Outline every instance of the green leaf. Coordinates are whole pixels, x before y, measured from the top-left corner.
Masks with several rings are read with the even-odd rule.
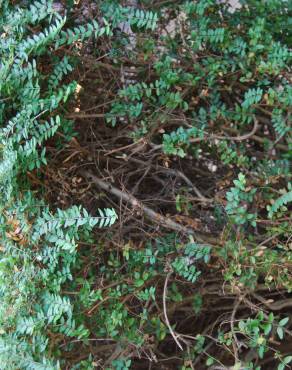
[[[264,328],[264,333],[266,336],[270,333],[272,329],[272,325],[270,324],[266,324],[262,327]]]
[[[280,339],[282,340],[284,336],[284,333],[282,327],[278,326],[277,329],[277,333]]]
[[[264,346],[260,346],[258,349],[259,358],[262,359],[263,359],[265,351],[265,347]]]
[[[209,357],[206,361],[206,365],[209,366],[213,365],[214,363],[214,359],[211,357]]]
[[[289,317],[285,317],[287,318],[284,318],[279,321],[279,325],[283,327],[284,326],[288,323],[289,319]]]
[[[284,364],[286,365],[290,363],[291,361],[292,363],[292,355],[288,356],[286,356],[283,360]]]

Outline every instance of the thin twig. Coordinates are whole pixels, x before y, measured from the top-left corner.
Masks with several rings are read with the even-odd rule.
[[[86,338],[84,339],[79,339],[73,340],[67,343],[64,343],[59,346],[59,348],[61,348],[67,345],[75,343],[84,342],[89,342],[89,341],[93,342],[97,341],[95,342],[102,341],[110,341],[114,342],[116,341],[110,338]]]
[[[131,158],[130,160],[139,164],[143,165],[147,164],[147,165],[155,168],[167,174],[171,174],[176,176],[179,177],[185,181],[185,182],[192,190],[197,196],[199,200],[206,203],[210,203],[214,202],[214,200],[209,198],[206,198],[200,191],[192,182],[182,171],[174,169],[168,168],[155,164],[150,163],[148,164],[144,162],[141,160],[135,158]]]
[[[266,141],[269,142],[265,137],[261,137],[257,135],[253,134],[255,135],[250,136],[250,140],[251,139],[262,144],[264,144]],[[275,147],[279,149],[284,151],[288,151],[289,150],[288,146],[287,146],[283,144],[277,143]],[[236,129],[229,127],[223,127],[222,129],[227,132],[234,133],[238,132],[237,131]]]
[[[66,118],[69,119],[81,119],[98,118],[103,118],[107,115],[106,114],[100,113],[89,114],[83,113],[76,113],[74,114],[70,114],[66,115]]]
[[[271,310],[273,311],[277,311],[281,310],[285,308],[292,307],[292,298],[288,299],[278,300],[275,302],[271,302],[267,300],[258,294],[256,293],[252,293],[252,294],[256,299],[262,303]]]
[[[122,147],[118,148],[116,148],[104,154],[104,156],[107,156],[117,152],[119,152],[125,149],[127,149],[137,145],[138,143],[139,145],[142,141],[142,146],[145,146],[146,144],[146,142],[142,140],[144,139],[140,139],[137,141]]]
[[[238,307],[239,307],[242,300],[242,297],[240,296],[235,303],[232,311],[230,323],[231,327],[231,332],[234,339],[234,342],[232,343],[236,362],[240,361],[239,360],[238,354],[238,350],[240,347],[239,342],[236,335],[234,326],[236,311],[237,313]]]
[[[202,232],[195,231],[180,224],[156,212],[150,208],[146,206],[131,194],[125,192],[120,190],[112,185],[97,177],[88,171],[80,171],[80,174],[88,180],[92,182],[99,187],[109,192],[117,197],[122,200],[130,203],[132,207],[136,208],[143,212],[148,218],[164,227],[184,234],[193,235],[199,242],[208,243],[216,245],[220,244],[219,238],[215,238]]]
[[[183,350],[183,348],[179,342],[176,335],[173,330],[170,324],[167,314],[166,300],[167,294],[167,289],[168,281],[172,273],[172,271],[169,271],[167,275],[164,283],[163,296],[163,309],[165,321],[168,328],[173,338],[180,349]]]
[[[259,125],[258,126],[258,121],[255,117],[254,119],[254,125],[252,130],[248,133],[243,135],[231,137],[227,136],[228,137],[222,136],[220,136],[214,135],[215,138],[220,139],[235,141],[243,141],[248,139],[252,137],[257,132]]]

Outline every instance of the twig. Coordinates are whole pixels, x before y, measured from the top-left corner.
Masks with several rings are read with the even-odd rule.
[[[274,311],[276,311],[281,310],[285,308],[292,307],[292,298],[288,299],[279,300],[275,302],[270,302],[259,295],[255,293],[252,293],[252,294],[256,299],[262,303],[271,310]]]
[[[67,343],[64,343],[59,346],[59,348],[61,348],[67,345],[75,343],[91,341],[91,342],[100,341],[111,341],[115,342],[116,341],[110,338],[86,338],[84,339],[79,339],[73,340]]]
[[[188,186],[192,189],[192,191],[196,194],[200,201],[202,201],[206,203],[210,203],[214,202],[214,200],[209,198],[206,198],[200,191],[192,182],[182,171],[174,169],[168,168],[155,164],[153,164],[149,163],[148,165],[157,169],[168,174],[172,174],[183,179]],[[145,162],[135,158],[131,158],[130,160],[137,163],[142,164],[140,165],[145,165]]]
[[[122,147],[114,149],[104,154],[104,156],[107,156],[112,154],[123,150],[126,149],[130,148],[137,145],[138,143],[139,145],[142,141],[142,146],[146,145],[146,142],[143,142],[143,139],[140,139],[137,141]]]
[[[236,335],[234,326],[236,311],[237,313],[238,307],[239,307],[242,300],[242,297],[239,297],[236,302],[234,306],[232,311],[230,323],[231,327],[231,332],[234,339],[234,342],[232,343],[236,362],[240,361],[239,360],[238,354],[238,350],[240,347],[239,342]]]
[[[243,135],[231,137],[227,136],[227,137],[223,136],[219,136],[215,135],[213,136],[218,139],[222,139],[234,141],[243,141],[248,139],[254,136],[254,135],[258,129],[258,121],[255,117],[254,119],[254,125],[252,130],[248,133]],[[225,127],[224,129],[226,130]]]
[[[156,212],[150,208],[146,206],[132,195],[123,191],[122,191],[110,184],[92,174],[88,171],[80,171],[80,174],[88,180],[93,182],[96,185],[104,190],[106,190],[120,199],[130,203],[132,207],[140,209],[148,218],[164,227],[184,234],[193,235],[199,242],[208,243],[216,245],[220,244],[218,238],[214,238],[201,232],[196,232],[192,229],[186,227]]]
[[[274,221],[272,220],[268,220],[256,219],[257,224],[258,223],[267,224],[272,224],[272,225],[287,221],[290,222],[292,221],[292,217],[285,217],[281,218],[278,218],[278,219]],[[279,235],[278,233],[277,236]]]
[[[183,350],[183,348],[179,342],[170,324],[167,314],[166,302],[167,290],[168,281],[172,273],[172,271],[169,271],[167,275],[164,283],[163,296],[163,311],[166,324],[173,338],[180,349]]]
[[[76,113],[77,114],[72,114],[66,115],[66,118],[69,119],[80,119],[97,118],[103,118],[107,115],[100,113],[101,114],[96,113],[92,114]]]
[[[182,172],[178,170],[172,169],[163,168],[163,171],[167,173],[170,173],[182,178],[189,187],[190,187],[200,200],[206,203],[213,202],[213,199],[209,199],[203,196],[199,189],[195,186],[187,176]]]
[[[250,140],[251,139],[262,144],[264,144],[266,140],[266,138],[258,136],[254,134],[255,135],[250,136]],[[284,151],[288,151],[289,147],[283,144],[277,143],[275,147],[279,149]],[[237,131],[236,129],[229,127],[223,127],[223,130],[227,132],[234,133],[238,132]]]
[[[259,244],[258,243],[258,247],[264,246],[265,244],[273,240],[279,236],[280,234],[281,233],[277,233],[269,237],[264,240]]]
[[[151,168],[151,165],[149,165],[144,172],[142,176],[142,177],[139,178],[136,183],[132,190],[132,193],[135,194],[139,188],[139,187],[141,183],[145,178],[148,174]]]

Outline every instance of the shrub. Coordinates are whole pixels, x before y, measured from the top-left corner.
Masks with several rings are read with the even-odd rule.
[[[1,15],[0,24],[0,191],[0,366],[4,369],[91,369],[98,368],[130,369],[142,353],[151,361],[168,360],[169,352],[176,352],[173,369],[207,368],[262,369],[270,362],[280,370],[288,366],[292,358],[281,346],[291,333],[287,307],[291,307],[291,218],[289,212],[291,200],[291,176],[289,167],[291,158],[291,60],[290,3],[281,0],[245,1],[233,12],[225,1],[208,0],[169,2],[134,1],[124,6],[115,0],[97,1],[99,15],[76,26],[72,17],[77,7],[71,1],[64,7],[47,0],[11,2],[4,0],[0,2]],[[193,203],[190,193],[194,190],[201,204],[198,212],[201,216],[206,208],[216,227],[213,238],[206,231],[200,235],[181,226],[182,234],[165,232],[136,244],[130,239],[112,247],[110,236],[107,244],[95,239],[94,228],[112,227],[118,216],[113,208],[98,209],[94,216],[79,204],[66,209],[53,207],[43,199],[41,185],[36,191],[28,176],[32,174],[40,180],[42,170],[51,166],[47,152],[48,142],[58,148],[71,140],[76,133],[73,122],[63,113],[80,85],[73,78],[74,68],[81,63],[84,45],[96,39],[109,45],[108,59],[112,71],[123,71],[124,64],[132,62],[136,69],[131,80],[119,75],[114,101],[106,113],[103,129],[116,134],[123,127],[123,135],[130,143],[126,148],[141,141],[148,147],[144,160],[160,157],[152,166],[180,177],[193,189],[175,188],[176,218],[186,220],[192,227]],[[204,196],[182,172],[168,168],[170,163],[179,163],[182,169],[189,163],[200,164],[217,169],[205,181],[216,178],[219,183],[211,199]],[[101,356],[91,343],[110,343],[112,351]],[[208,314],[213,321],[215,309],[222,310],[223,322],[209,322]],[[261,295],[270,291],[284,300],[274,301]],[[80,250],[82,241],[91,247]],[[123,28],[123,24],[131,28],[130,34]]]

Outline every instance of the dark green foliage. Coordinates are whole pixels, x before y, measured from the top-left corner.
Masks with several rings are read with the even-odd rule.
[[[243,0],[240,8],[232,13],[226,3],[213,0],[155,2],[139,0],[137,6],[122,6],[118,0],[96,1],[99,16],[83,24],[73,24],[74,4],[69,1],[63,13],[51,0],[12,2],[2,0],[0,6],[0,369],[97,369],[97,357],[90,343],[99,341],[115,343],[111,362],[101,362],[108,369],[128,369],[135,365],[135,358],[144,353],[154,361],[161,348],[169,346],[169,351],[175,351],[175,338],[185,349],[174,366],[187,370],[193,362],[210,369],[214,365],[222,366],[226,356],[209,351],[215,343],[228,357],[226,368],[243,369],[264,369],[272,355],[279,370],[287,369],[292,357],[277,348],[291,334],[288,313],[277,308],[277,302],[258,299],[257,292],[274,290],[286,297],[291,293],[291,216],[288,209],[292,200],[290,164],[292,147],[291,142],[291,4],[281,0]],[[108,69],[121,71],[130,60],[138,68],[131,83],[120,83],[113,102],[105,114],[106,130],[118,130],[123,127],[123,137],[134,142],[141,140],[150,154],[156,151],[166,171],[171,162],[184,166],[186,159],[191,159],[193,165],[210,163],[221,171],[223,180],[209,204],[199,199],[198,215],[210,204],[211,219],[220,232],[213,241],[204,243],[195,235],[153,233],[153,237],[136,245],[130,240],[111,248],[111,234],[107,235],[107,242],[96,240],[94,227],[111,227],[117,219],[116,212],[108,207],[91,216],[82,206],[52,209],[30,183],[28,174],[40,175],[43,168],[51,166],[47,150],[48,141],[60,148],[74,136],[74,123],[66,118],[68,103],[79,86],[72,76],[75,66],[82,63],[82,49],[86,43],[100,38],[110,45]],[[180,331],[181,317],[168,323],[164,303],[170,315],[187,307],[187,316],[198,322],[205,309],[205,295],[211,302],[208,307],[212,312],[212,295],[224,296],[226,291],[231,313],[222,324],[215,322],[211,330],[189,327],[197,333],[173,334],[170,329]],[[193,204],[188,189],[174,187],[176,211],[189,222]],[[219,281],[220,291],[207,290],[213,281]],[[131,28],[131,36],[120,30],[123,22]],[[71,361],[71,356],[81,349],[84,356]],[[171,21],[175,22],[174,28],[164,32]],[[163,287],[169,276],[168,292]],[[135,38],[135,46],[131,47],[131,37]],[[81,250],[82,241],[89,247]]]
[[[77,83],[62,84],[63,77],[73,70],[66,57],[56,64],[50,75],[40,73],[40,56],[49,56],[50,49],[65,43],[70,44],[77,40],[100,35],[107,31],[97,25],[88,25],[86,33],[81,29],[61,31],[67,20],[56,13],[50,1],[34,2],[28,7],[10,7],[6,1],[1,3],[0,39],[1,66],[0,73],[1,117],[0,140],[1,144],[0,181],[1,192],[0,207],[1,211],[0,222],[1,227],[0,292],[1,299],[0,312],[0,367],[4,369],[60,369],[59,361],[49,354],[49,339],[48,334],[50,330],[67,336],[80,338],[88,336],[88,330],[74,318],[71,299],[61,294],[61,286],[67,281],[73,279],[71,271],[76,262],[77,252],[77,242],[82,235],[87,235],[94,226],[104,227],[112,225],[116,218],[114,210],[106,209],[93,218],[86,210],[76,206],[66,210],[59,209],[54,213],[25,186],[25,172],[47,164],[45,142],[54,136],[59,128],[67,124],[58,113],[59,106],[65,103],[75,90]],[[43,31],[31,32],[31,26],[43,22]]]

